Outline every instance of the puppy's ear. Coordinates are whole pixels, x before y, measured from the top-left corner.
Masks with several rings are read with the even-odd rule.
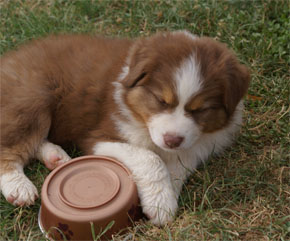
[[[148,50],[147,43],[146,39],[141,39],[136,42],[131,48],[129,52],[128,61],[127,59],[128,65],[128,72],[126,76],[122,81],[123,84],[128,88],[132,88],[143,83],[148,79],[152,66],[152,60],[149,55]]]
[[[122,81],[125,87],[132,88],[143,83],[146,79],[148,77],[148,73],[146,69],[146,61],[142,61],[138,63],[137,62],[134,66],[130,66],[129,69],[129,71],[126,77]]]
[[[249,86],[250,80],[250,73],[246,66],[245,66],[241,64],[235,59],[230,58],[232,59],[228,59],[226,63],[228,72],[227,73],[227,80],[225,83],[225,89],[224,102],[228,115],[231,116],[235,110],[235,109],[237,105],[246,93]]]

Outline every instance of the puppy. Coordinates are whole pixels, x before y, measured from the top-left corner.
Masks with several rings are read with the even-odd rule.
[[[239,63],[231,51],[222,44],[208,38],[195,36],[186,31],[179,31],[168,33],[158,33],[151,37],[134,40],[118,39],[78,35],[74,36],[64,35],[50,37],[34,41],[4,55],[1,59],[1,130],[0,187],[7,201],[15,205],[28,205],[33,204],[38,195],[37,190],[30,180],[24,175],[23,168],[30,159],[38,159],[51,169],[69,160],[70,156],[61,148],[74,143],[86,154],[104,155],[113,157],[124,163],[131,171],[137,185],[143,211],[154,224],[162,225],[172,220],[177,209],[177,202],[183,183],[192,171],[211,154],[220,152],[231,143],[232,139],[242,123],[242,98],[246,93],[250,79],[248,69]]]

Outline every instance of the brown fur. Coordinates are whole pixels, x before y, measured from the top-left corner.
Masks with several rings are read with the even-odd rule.
[[[201,66],[201,73],[204,79],[203,90],[188,103],[186,107],[187,112],[203,127],[203,132],[213,132],[227,125],[238,102],[245,93],[249,82],[249,74],[245,67],[239,64],[231,52],[227,50],[225,46],[207,38],[201,38],[193,42],[190,38],[180,35],[177,44],[176,37],[160,34],[147,39],[142,39],[135,42],[127,39],[107,39],[99,37],[81,36],[55,36],[35,41],[5,55],[1,59],[1,135],[0,174],[13,170],[12,162],[27,163],[28,159],[35,157],[38,147],[45,138],[56,144],[64,146],[73,143],[82,149],[85,154],[90,154],[92,146],[98,141],[124,141],[118,134],[110,115],[118,112],[117,107],[113,100],[111,83],[117,79],[126,61],[130,60],[130,72],[122,82],[126,88],[124,99],[136,118],[145,125],[148,120],[153,114],[163,111],[170,111],[178,105],[172,73],[194,50],[197,55],[197,59]]]
[[[125,85],[129,88],[126,98],[126,103],[133,111],[136,117],[145,124],[152,115],[162,111],[170,111],[179,104],[175,90],[174,81],[172,78],[172,73],[192,52],[196,52],[196,59],[201,67],[201,74],[203,78],[202,91],[189,102],[186,106],[189,115],[191,115],[202,128],[203,132],[213,132],[225,127],[230,121],[234,111],[238,103],[247,91],[250,79],[249,73],[245,66],[239,64],[233,53],[227,49],[225,45],[206,37],[200,38],[193,42],[185,36],[179,36],[180,45],[176,46],[175,39],[166,35],[140,41],[135,46],[131,52],[131,70],[125,81]],[[144,100],[146,100],[146,105],[140,105]]]
[[[0,159],[2,172],[9,171],[8,165],[2,165],[2,162],[16,161],[27,163],[29,158],[33,158],[38,147],[42,140],[47,137],[52,142],[61,145],[73,143],[83,147],[81,140],[85,139],[89,132],[102,125],[102,120],[111,112],[113,107],[108,103],[110,84],[107,84],[116,79],[127,55],[127,50],[132,42],[128,40],[115,40],[79,35],[81,36],[61,36],[35,41],[29,44],[22,46],[19,50],[11,52],[1,58],[1,154]],[[112,128],[102,128],[98,136],[112,134]]]
[[[225,45],[217,42],[209,38],[203,37],[205,38],[199,38],[195,43],[194,51],[196,54],[196,58],[201,67],[201,74],[203,78],[202,86],[202,90],[196,95],[192,99],[187,105],[186,109],[196,121],[199,125],[203,127],[203,132],[213,132],[226,126],[230,121],[234,111],[238,103],[247,91],[250,80],[250,76],[248,71],[245,66],[241,65],[230,51],[226,47]]]

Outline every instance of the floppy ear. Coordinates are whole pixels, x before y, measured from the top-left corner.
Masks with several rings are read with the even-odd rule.
[[[138,63],[134,64],[134,65],[129,67],[129,71],[126,77],[122,81],[125,87],[132,88],[138,85],[139,84],[143,83],[148,76],[148,73],[146,69],[146,61],[141,61]]]
[[[243,65],[238,63],[236,59],[229,59],[226,64],[227,66],[228,74],[227,72],[227,77],[228,77],[225,85],[225,89],[224,102],[228,115],[231,116],[235,110],[235,109],[237,105],[246,93],[250,82],[250,74],[248,69]]]
[[[152,67],[152,60],[149,55],[148,52],[147,43],[146,39],[141,39],[136,42],[131,48],[129,52],[129,56],[127,61],[129,66],[128,73],[124,79],[122,81],[125,87],[132,88],[142,83],[148,79],[149,73]]]

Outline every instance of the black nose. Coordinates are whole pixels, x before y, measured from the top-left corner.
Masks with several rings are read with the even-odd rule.
[[[175,135],[173,134],[165,133],[167,134],[163,135],[164,142],[166,145],[167,146],[172,149],[173,148],[179,147],[182,142],[184,139],[184,137]]]

